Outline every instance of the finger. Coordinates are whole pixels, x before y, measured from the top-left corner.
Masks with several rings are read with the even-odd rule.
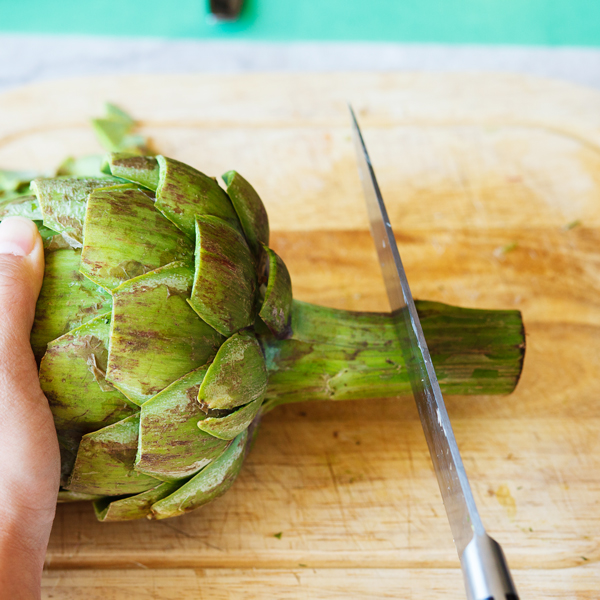
[[[0,223],[0,371],[13,372],[17,375],[24,375],[14,372],[23,368],[35,368],[29,339],[35,313],[35,308],[42,282],[44,270],[44,260],[43,243],[36,226],[33,222],[21,217],[10,217]]]
[[[43,244],[36,226],[32,221],[21,217],[10,217],[0,223],[0,442],[2,449],[0,460],[0,473],[4,481],[14,480],[12,493],[16,493],[14,487],[23,484],[24,495],[37,474],[38,466],[45,467],[34,455],[38,444],[31,444],[31,438],[35,437],[50,444],[56,443],[50,411],[47,401],[40,389],[36,364],[30,344],[30,335],[35,313],[36,302],[41,288],[44,268]],[[5,460],[7,456],[13,456],[10,461]]]
[[[0,487],[0,496],[8,491],[12,502],[18,501],[40,507],[47,505],[47,512],[53,512],[53,498],[58,479],[57,462],[58,449],[52,416],[46,399],[39,386],[37,367],[30,344],[30,335],[44,272],[44,259],[43,242],[35,224],[30,220],[20,217],[10,217],[0,223],[0,444],[2,451],[0,458],[0,477],[5,485]]]
[[[36,226],[32,221],[19,217],[10,217],[0,223],[0,590],[0,598],[39,598],[40,577],[55,510],[60,474],[59,449],[51,411],[39,384],[37,368],[30,344],[30,335],[44,272],[43,244]]]

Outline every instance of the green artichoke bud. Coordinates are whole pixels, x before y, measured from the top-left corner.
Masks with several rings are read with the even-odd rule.
[[[45,242],[46,270],[31,337],[42,387],[51,406],[62,453],[61,501],[93,499],[98,519],[109,521],[176,516],[201,506],[228,490],[239,472],[263,414],[281,403],[306,400],[366,399],[411,393],[390,314],[349,313],[293,301],[290,275],[283,260],[270,248],[267,213],[255,189],[233,170],[223,175],[226,191],[212,178],[183,163],[161,156],[142,156],[118,152],[106,158],[97,177],[67,176],[34,179],[29,189],[3,203],[1,216],[18,213],[35,219]],[[523,328],[519,312],[460,309],[434,303],[419,303],[418,307],[443,391],[450,393],[504,394],[512,391],[519,377],[524,349]],[[106,135],[118,135],[119,118],[117,114]]]

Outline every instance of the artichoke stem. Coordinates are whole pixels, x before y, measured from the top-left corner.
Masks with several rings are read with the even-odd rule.
[[[280,341],[269,335],[260,336],[269,375],[269,381],[262,414],[281,404],[304,401],[371,399],[411,394],[411,388],[391,314],[343,311],[294,301],[292,312],[292,338]],[[513,391],[519,379],[525,351],[525,334],[520,312],[516,310],[484,310],[455,307],[435,302],[416,301],[417,308],[442,391],[446,394],[475,395],[504,395]]]

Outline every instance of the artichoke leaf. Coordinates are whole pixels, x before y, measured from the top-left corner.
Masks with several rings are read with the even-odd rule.
[[[227,415],[222,417],[208,417],[198,422],[198,428],[211,435],[224,440],[231,440],[241,433],[242,431],[246,430],[258,412],[262,404],[263,396],[257,399]]]
[[[193,309],[208,323],[223,335],[229,336],[241,329],[253,324],[256,314],[256,301],[257,279],[255,266],[249,248],[243,236],[223,221],[215,217],[207,216],[196,218],[195,276],[193,288],[189,302]]]
[[[40,384],[49,402],[57,431],[60,435],[78,440],[83,435],[119,421],[133,414],[138,410],[136,405],[130,402],[124,395],[104,379],[107,363],[111,312],[108,312],[93,319],[48,344],[48,348],[41,362],[39,374]]]
[[[242,229],[235,211],[229,197],[213,178],[207,176],[193,168],[178,161],[159,155],[156,159],[160,167],[160,175],[159,184],[156,191],[156,207],[192,240],[195,233],[195,220],[197,215],[210,215],[220,218],[241,233]]]
[[[118,152],[125,151],[129,153],[136,153],[141,154],[146,150],[145,145],[146,141],[143,136],[131,133],[133,127],[126,122],[107,118],[99,118],[92,121],[95,134],[102,147],[111,152]]]
[[[227,339],[220,348],[209,368],[199,390],[198,399],[201,405],[211,409],[232,409],[252,402],[263,397],[267,387],[268,379],[264,357],[260,346],[254,334],[249,332],[240,332]]]
[[[94,178],[103,177],[101,167],[103,159],[103,155],[88,155],[79,157],[67,157],[59,166],[56,172],[56,176],[60,176]]]
[[[0,197],[7,193],[19,193],[23,191],[23,188],[27,188],[31,180],[40,175],[40,173],[33,171],[17,171],[0,169]]]
[[[43,242],[45,251],[51,244],[54,238],[62,238],[61,234],[58,234],[52,230],[43,225],[42,219],[33,219],[37,227]],[[71,248],[71,246],[65,242],[65,244],[61,247],[67,248]],[[58,249],[57,247],[52,249]]]
[[[64,177],[56,177],[54,178],[39,178],[34,180],[31,185],[32,190],[38,198],[42,212],[44,225],[50,229],[64,235],[72,241],[73,247],[80,248],[83,240],[83,225],[85,218],[87,197],[95,188],[111,186],[117,181],[111,177],[82,178]]]
[[[271,249],[264,246],[266,260],[268,261],[268,281],[262,305],[259,311],[259,315],[262,320],[277,339],[284,339],[290,337],[292,333],[291,321],[292,315],[292,303],[293,299],[291,279],[287,267],[281,258]]]
[[[141,493],[159,485],[160,481],[150,476],[136,471],[134,465],[137,449],[140,418],[139,414],[135,414],[119,422],[84,436],[80,443],[74,467],[66,488],[71,491],[110,496]]]
[[[235,171],[229,171],[221,176],[227,186],[227,191],[239,219],[249,246],[257,262],[262,252],[262,244],[269,245],[269,225],[267,212],[258,194],[248,181]]]
[[[140,405],[189,372],[203,365],[216,354],[224,338],[191,310],[187,300],[192,287],[193,275],[191,267],[182,262],[175,262],[149,273],[127,281],[113,291],[113,309],[108,364],[106,378],[136,404]]]
[[[203,415],[197,399],[199,388],[208,368],[204,366],[186,375],[146,402],[141,406],[140,423],[140,439],[136,463],[136,469],[164,480],[178,480],[193,475],[220,455],[228,447],[228,442],[198,430],[196,424]]]
[[[208,503],[223,494],[230,488],[240,471],[245,455],[246,446],[248,439],[248,431],[246,430],[235,439],[223,454],[184,484],[173,493],[153,505],[149,518],[160,519],[181,515]]]
[[[0,198],[0,219],[12,216],[19,216],[36,221],[40,221],[43,217],[39,202],[35,195],[19,195],[8,199]]]
[[[116,152],[127,152],[137,154],[142,154],[147,151],[146,142],[144,137],[134,133],[136,122],[132,117],[120,108],[110,103],[105,103],[105,116],[101,118],[92,119],[92,126],[99,142],[107,151]]]
[[[111,296],[79,272],[80,253],[70,248],[63,248],[46,253],[45,271],[43,283],[37,304],[35,318],[31,335],[31,342],[37,361],[41,360],[48,343],[97,316],[110,310],[112,306]]]
[[[94,131],[101,145],[109,151],[117,151],[122,150],[123,142],[133,125],[125,121],[109,119],[110,118],[98,118],[92,120]]]
[[[114,121],[121,122],[128,126],[132,128],[135,126],[135,120],[125,111],[114,104],[106,101],[104,108],[105,108],[105,115],[107,119]]]
[[[94,510],[98,520],[104,522],[110,522],[132,520],[146,517],[149,513],[153,504],[172,493],[181,485],[181,482],[175,483],[171,483],[163,482],[153,488],[141,493],[123,498],[103,497],[105,498],[94,498]]]
[[[160,170],[156,157],[147,156],[140,156],[129,153],[117,153],[113,152],[106,157],[101,167],[102,171],[113,176],[137,183],[155,192],[159,184]]]
[[[109,290],[113,290],[125,281],[154,270],[176,261],[191,259],[193,251],[193,245],[173,224],[154,208],[154,200],[137,188],[116,187],[96,190],[90,194],[87,204],[81,261],[81,272],[101,286]]]

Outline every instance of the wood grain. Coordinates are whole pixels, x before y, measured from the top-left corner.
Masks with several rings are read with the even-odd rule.
[[[142,130],[164,154],[189,162],[212,176],[235,167],[254,183],[266,202],[272,225],[272,244],[289,265],[297,298],[347,309],[386,310],[385,294],[369,235],[355,164],[345,101],[351,100],[359,115],[416,296],[474,307],[520,308],[525,318],[528,346],[522,379],[516,392],[508,397],[450,397],[447,404],[485,525],[504,546],[523,597],[597,599],[600,577],[600,326],[600,93],[565,84],[506,75],[311,74],[277,75],[106,78],[46,83],[0,96],[0,166],[49,170],[66,155],[99,152],[86,121],[101,112],[104,99],[114,101],[142,120]],[[170,521],[100,524],[85,503],[59,507],[48,553],[43,598],[80,599],[169,598],[463,598],[461,575],[412,398],[285,406],[267,416],[240,478],[225,497],[193,514]]]
[[[44,580],[44,598],[60,600],[115,600],[123,598],[151,598],[155,600],[232,600],[242,598],[249,600],[269,598],[288,600],[307,598],[314,600],[330,600],[335,598],[376,599],[418,598],[425,594],[430,600],[446,600],[450,598],[465,598],[460,571],[445,569],[315,569],[301,567],[287,570],[269,569],[207,569],[153,570],[137,569],[109,571],[52,571]],[[598,571],[594,566],[555,572],[543,570],[516,571],[514,575],[519,591],[524,598],[545,598],[555,600],[596,600],[598,596]]]

